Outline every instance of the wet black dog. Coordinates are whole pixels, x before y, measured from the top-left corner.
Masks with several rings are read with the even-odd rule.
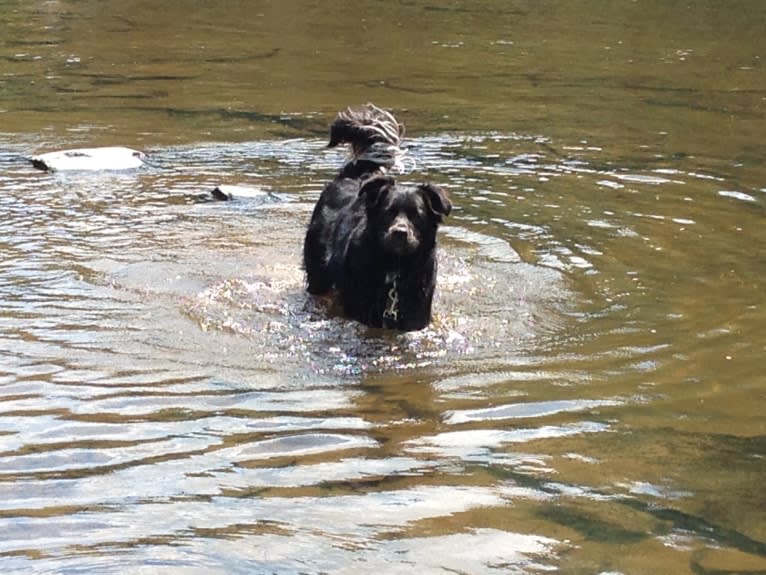
[[[323,294],[335,289],[344,311],[347,315],[369,326],[391,328],[405,331],[422,329],[431,322],[431,308],[437,273],[436,236],[438,226],[452,208],[445,191],[429,184],[406,187],[397,184],[394,178],[386,175],[387,169],[400,165],[402,153],[400,146],[403,128],[390,113],[369,104],[363,107],[340,112],[331,127],[329,148],[346,142],[351,145],[352,157],[334,180],[326,185],[314,209],[304,243],[304,266],[307,276],[307,290],[313,294]]]

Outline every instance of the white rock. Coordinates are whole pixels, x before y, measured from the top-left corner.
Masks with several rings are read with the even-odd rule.
[[[257,199],[266,200],[275,198],[272,193],[257,187],[236,185],[229,185],[221,184],[216,186],[211,193],[214,199],[224,201],[238,199]]]
[[[142,152],[125,147],[114,146],[116,147],[106,147],[75,149],[46,153],[28,157],[34,167],[44,170],[58,171],[75,170],[86,171],[135,169],[144,166],[146,155]]]

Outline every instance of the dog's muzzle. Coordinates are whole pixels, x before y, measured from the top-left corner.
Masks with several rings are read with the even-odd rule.
[[[384,240],[384,244],[387,250],[393,253],[401,255],[414,252],[418,247],[419,242],[411,224],[406,218],[400,217],[395,220],[385,233]]]

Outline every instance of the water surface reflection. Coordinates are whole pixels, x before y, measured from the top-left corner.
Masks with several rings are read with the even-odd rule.
[[[241,7],[55,2],[11,3],[0,19],[0,119],[0,480],[0,564],[5,572],[407,573],[530,573],[554,569],[567,573],[756,573],[766,570],[762,355],[766,349],[763,299],[765,190],[760,39],[764,14],[760,3],[744,2],[738,10],[645,3],[618,8],[482,3],[470,6],[366,5],[364,22],[339,7]],[[448,188],[456,208],[442,231],[435,322],[421,333],[397,334],[362,328],[304,293],[299,251],[305,222],[322,185],[343,159],[325,146],[326,124],[337,107],[369,100],[393,107],[409,127],[408,144],[417,168],[402,181],[432,180]],[[25,154],[67,147],[119,143],[149,152],[150,166],[130,173],[42,174],[21,161]],[[265,192],[227,202],[210,202],[210,190],[221,184]]]

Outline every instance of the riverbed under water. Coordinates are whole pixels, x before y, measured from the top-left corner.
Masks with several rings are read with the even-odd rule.
[[[766,70],[766,5],[756,1],[699,5],[676,2],[532,2],[307,4],[73,1],[4,2],[0,26],[0,564],[3,573],[434,573],[766,573],[766,307]],[[433,181],[448,190],[455,209],[440,230],[438,286],[431,327],[407,334],[368,329],[338,316],[331,304],[306,295],[300,259],[303,231],[318,193],[345,160],[341,151],[326,149],[327,127],[338,109],[369,101],[390,109],[407,125],[406,147],[415,167],[398,178],[405,182]],[[40,173],[23,159],[31,153],[98,145],[127,145],[148,152],[149,166],[132,172]],[[220,183],[265,192],[227,202],[211,202],[210,191]]]

